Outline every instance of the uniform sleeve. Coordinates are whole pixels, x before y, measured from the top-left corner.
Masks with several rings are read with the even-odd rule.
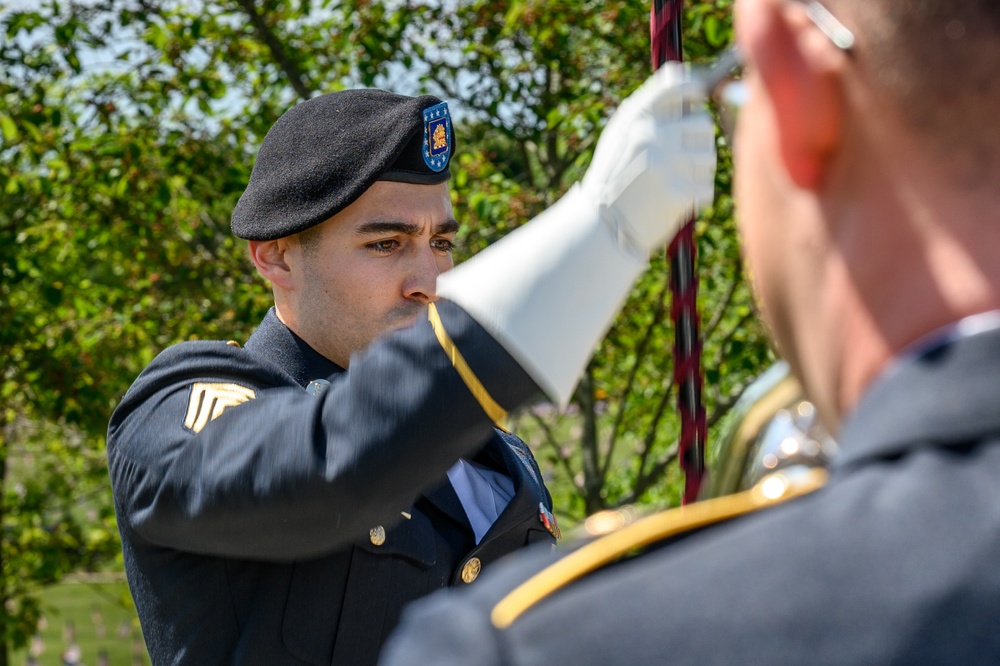
[[[504,654],[503,643],[504,636],[493,628],[483,608],[453,595],[435,594],[410,606],[404,612],[402,622],[381,653],[379,666],[419,666],[430,664],[437,666],[466,666],[473,663],[479,666],[507,666],[514,663],[509,655]]]
[[[366,353],[353,359],[350,370],[331,379],[330,389],[315,397],[242,350],[219,343],[186,343],[163,352],[139,378],[113,415],[108,436],[109,465],[118,515],[137,536],[151,543],[197,553],[280,560],[320,555],[368,534],[373,525],[393,523],[424,488],[444,478],[447,467],[491,437],[492,425],[443,352],[428,323],[424,322],[376,341]],[[537,394],[537,387],[490,336],[458,307],[444,303],[438,308],[450,335],[495,399],[509,409]]]

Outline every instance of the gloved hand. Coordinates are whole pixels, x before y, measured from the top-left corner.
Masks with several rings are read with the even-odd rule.
[[[665,65],[620,106],[602,135],[593,160],[583,180],[545,212],[479,254],[438,278],[437,294],[458,304],[498,340],[551,398],[562,404],[567,403],[583,368],[636,279],[647,266],[650,251],[673,236],[694,208],[711,201],[714,181],[715,149],[713,125],[704,107],[704,95],[700,85],[689,81],[681,65]]]
[[[714,175],[716,162],[714,125],[705,108],[705,91],[699,82],[688,80],[683,65],[670,63],[661,68],[621,104],[603,131],[591,163],[580,187],[586,195],[592,197],[606,223],[610,224],[620,238],[626,239],[647,254],[673,237],[689,215],[702,205],[711,203],[714,192]]]

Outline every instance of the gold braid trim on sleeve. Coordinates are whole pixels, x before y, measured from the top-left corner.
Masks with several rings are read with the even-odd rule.
[[[433,301],[428,306],[428,318],[436,335],[438,341],[469,390],[496,426],[505,430],[504,425],[509,414],[490,395],[463,357],[455,344],[446,331]]]
[[[523,614],[559,590],[588,574],[627,555],[632,551],[673,536],[772,506],[809,493],[823,486],[828,474],[824,469],[814,469],[802,475],[790,478],[779,472],[767,476],[751,489],[737,494],[703,501],[654,514],[586,544],[536,574],[511,591],[492,609],[491,620],[495,627],[502,630],[508,628]]]

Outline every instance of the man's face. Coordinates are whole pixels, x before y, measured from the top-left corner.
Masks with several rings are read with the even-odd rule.
[[[346,369],[351,353],[365,348],[380,333],[410,325],[425,314],[427,303],[436,300],[436,277],[453,266],[452,247],[458,225],[454,218],[447,184],[420,185],[378,181],[354,203],[307,234],[304,243],[301,235],[289,247],[289,262],[295,286],[291,299],[296,333],[318,351]]]
[[[778,155],[778,140],[775,130],[776,121],[767,96],[756,73],[749,66],[743,76],[750,91],[748,101],[739,118],[734,159],[735,180],[734,184],[743,249],[751,275],[755,293],[765,321],[775,341],[785,354],[793,351],[786,348],[786,292],[795,276],[787,274],[796,260],[795,248],[789,247],[791,228],[783,217],[782,185],[774,180],[781,172]]]
[[[743,251],[764,320],[776,345],[819,408],[828,426],[834,426],[845,340],[844,323],[845,284],[842,255],[838,245],[834,208],[850,205],[841,193],[845,188],[843,153],[843,99],[840,95],[837,45],[807,20],[801,6],[779,0],[740,0],[736,8],[737,38],[746,61],[743,77],[749,93],[737,122],[734,183]]]

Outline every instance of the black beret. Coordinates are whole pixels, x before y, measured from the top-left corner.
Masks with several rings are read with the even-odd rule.
[[[262,143],[246,189],[235,207],[231,223],[234,234],[242,239],[271,240],[295,234],[323,222],[355,201],[378,180],[385,180],[421,184],[445,183],[450,176],[448,165],[454,149],[454,140],[447,103],[433,96],[410,97],[373,89],[359,89],[333,93],[313,98],[290,109],[269,130]]]

